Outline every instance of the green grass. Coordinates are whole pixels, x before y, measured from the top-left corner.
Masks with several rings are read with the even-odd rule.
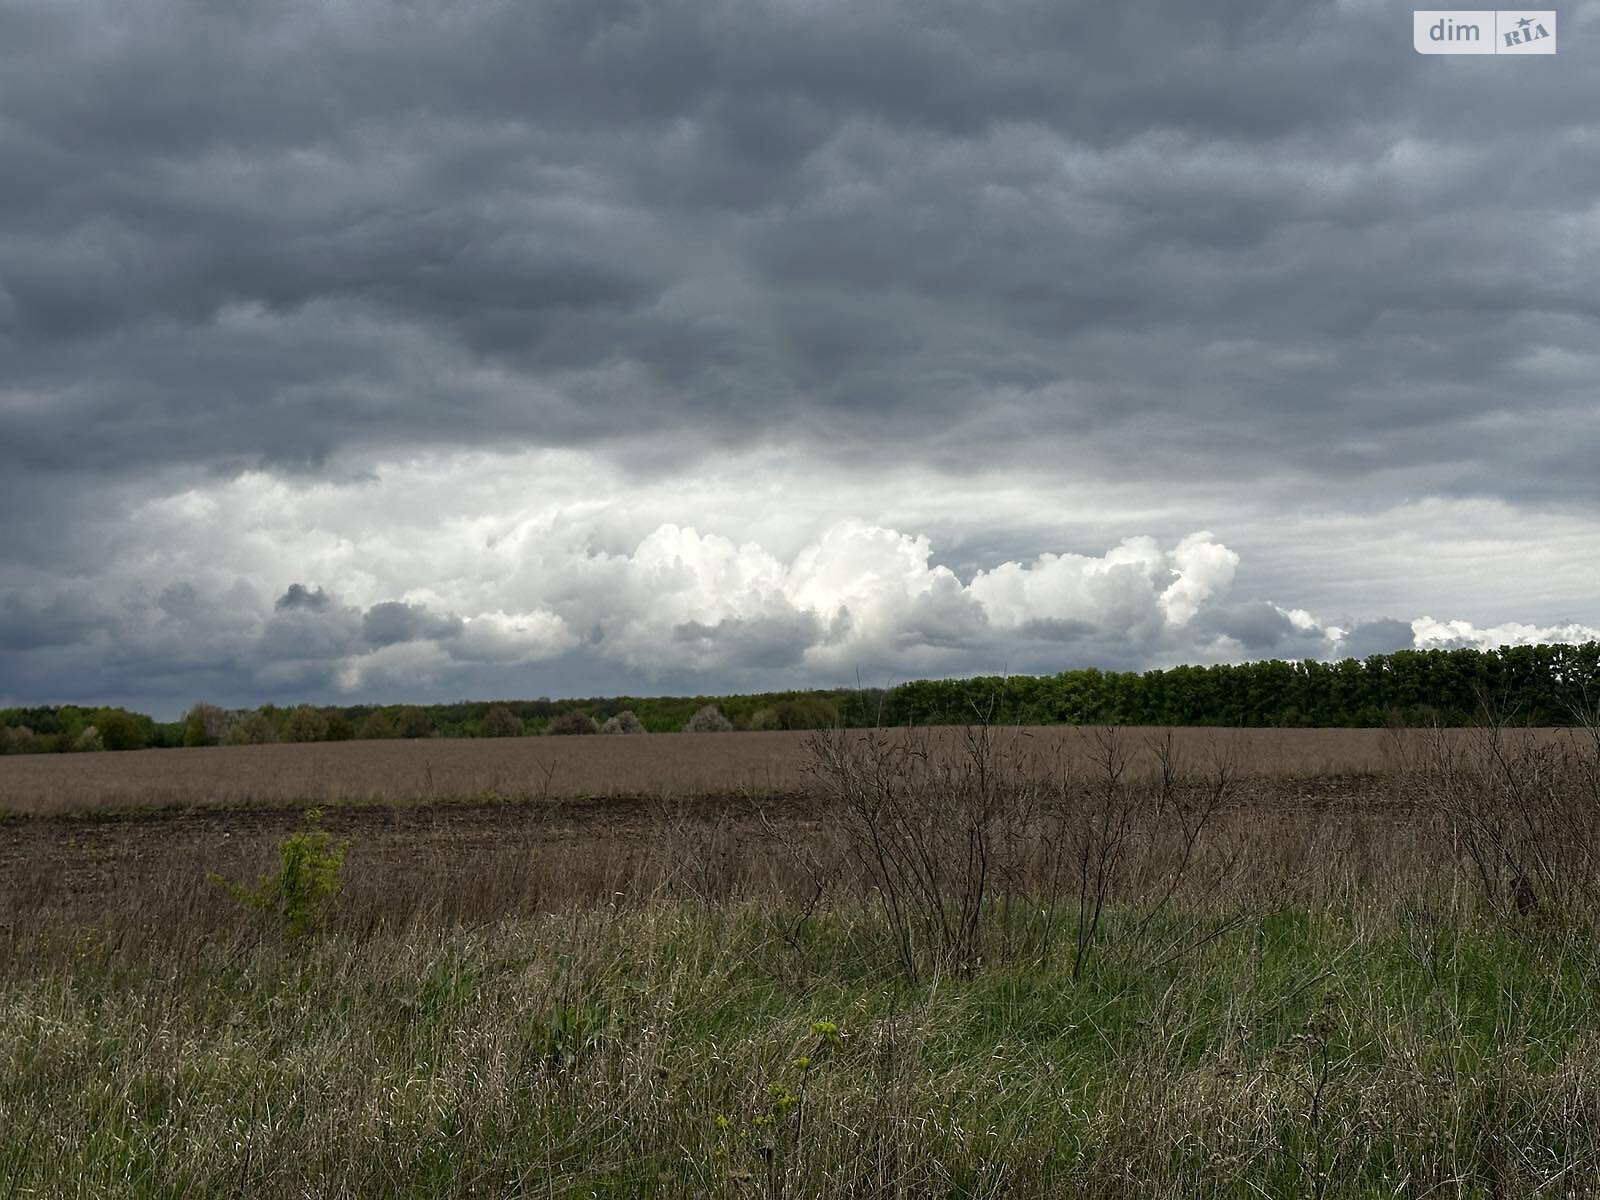
[[[1069,951],[1028,962],[1003,956],[968,979],[941,978],[908,989],[893,972],[875,918],[846,908],[823,913],[791,946],[775,935],[783,916],[769,903],[590,910],[463,930],[425,928],[358,938],[336,930],[287,943],[245,923],[154,945],[86,928],[0,936],[0,1197],[399,1196],[1502,1196],[1583,1194],[1600,1180],[1600,1014],[1590,945],[1537,922],[1499,923],[1443,897],[1252,914],[1208,944],[1161,967],[1122,952],[1125,914],[1112,914],[1104,947],[1074,984]],[[837,1046],[812,1029],[821,1020],[838,1024]]]

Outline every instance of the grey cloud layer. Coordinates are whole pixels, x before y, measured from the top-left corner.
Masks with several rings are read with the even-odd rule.
[[[0,697],[137,689],[141,672],[174,693],[523,685],[517,663],[542,662],[551,688],[725,683],[824,667],[817,648],[852,649],[908,670],[1147,663],[1175,653],[1316,654],[1329,638],[1255,592],[1207,597],[1172,643],[1154,609],[1123,624],[1066,607],[968,594],[974,572],[1063,547],[1048,509],[1001,527],[981,505],[945,539],[978,565],[910,597],[881,628],[800,594],[767,604],[689,605],[669,624],[643,623],[649,591],[545,618],[540,569],[600,577],[665,522],[718,532],[726,522],[688,505],[618,531],[567,498],[587,541],[481,571],[466,550],[420,549],[381,580],[348,556],[330,567],[329,529],[358,542],[382,523],[308,518],[270,571],[210,568],[151,543],[137,560],[119,515],[157,511],[169,534],[204,547],[279,535],[251,509],[214,513],[207,498],[252,473],[330,486],[355,508],[362,474],[453,450],[573,447],[635,479],[689,478],[766,444],[862,477],[915,464],[955,489],[1000,469],[1148,492],[1151,521],[1093,532],[1088,554],[1155,527],[1176,539],[1214,521],[1181,497],[1220,480],[1259,499],[1222,541],[1237,545],[1288,506],[1383,513],[1428,497],[1479,497],[1587,518],[1596,514],[1600,301],[1600,4],[1563,10],[1560,55],[1539,61],[1424,58],[1412,53],[1404,11],[1382,3],[846,3],[842,0],[465,0],[461,3],[15,0],[0,6],[0,513],[15,514],[0,542]],[[1388,649],[1421,635],[1386,607],[1350,612],[1344,649]],[[420,538],[479,546],[468,514]],[[786,536],[809,545],[839,518],[882,519],[859,506]],[[746,500],[784,507],[751,481]],[[1352,545],[1307,548],[1348,562]],[[1273,596],[1321,610],[1316,593]]]
[[[1075,470],[1212,471],[1229,458],[1346,482],[1404,466],[1443,490],[1594,497],[1593,481],[1562,422],[1594,428],[1588,398],[1600,304],[1595,72],[1579,69],[1598,22],[1573,18],[1558,60],[1479,71],[1416,56],[1387,8],[1355,4],[887,5],[769,2],[214,5],[33,0],[1,11],[0,343],[7,363],[3,437],[13,466],[34,472],[142,468],[165,462],[312,468],[348,448],[495,442],[602,444],[671,431],[683,458],[730,438],[843,436],[845,454],[931,457],[956,470],[974,454],[1064,455]]]

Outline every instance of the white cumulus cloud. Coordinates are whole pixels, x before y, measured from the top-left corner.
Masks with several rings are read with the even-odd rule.
[[[887,493],[912,502],[892,511],[843,479],[835,489],[804,489],[762,459],[730,459],[722,476],[631,483],[596,459],[568,453],[430,458],[353,471],[341,482],[296,483],[264,473],[183,481],[118,524],[90,582],[79,573],[31,573],[0,594],[0,638],[18,699],[37,697],[54,678],[80,677],[83,698],[156,696],[149,708],[170,712],[200,696],[237,703],[316,698],[440,698],[609,692],[757,690],[976,672],[1049,672],[1089,665],[1115,670],[1264,658],[1334,658],[1400,649],[1600,639],[1600,629],[1513,601],[1520,620],[1483,621],[1482,605],[1449,619],[1413,618],[1433,593],[1452,606],[1474,562],[1508,563],[1515,552],[1508,515],[1482,506],[1435,506],[1372,518],[1402,525],[1413,588],[1360,603],[1361,564],[1342,549],[1355,535],[1332,520],[1280,531],[1222,516],[1213,530],[1181,528],[1132,508],[1101,523],[1126,535],[1108,537],[1072,520],[1077,499],[1065,491],[1044,511],[997,487],[945,495],[920,477],[894,477]],[[1530,568],[1571,588],[1593,538],[1563,518],[1551,517]],[[1297,571],[1284,569],[1295,537],[1311,548]]]

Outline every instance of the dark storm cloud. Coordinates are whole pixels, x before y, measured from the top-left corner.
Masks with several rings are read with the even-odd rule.
[[[515,649],[494,643],[466,644],[462,618],[398,601],[378,603],[365,610],[339,603],[322,589],[294,583],[268,608],[243,584],[217,590],[182,579],[154,593],[110,599],[84,591],[37,596],[0,592],[0,707],[11,702],[129,702],[170,717],[198,699],[209,698],[235,706],[349,696],[340,674],[351,662],[378,663],[360,677],[360,686],[382,688],[397,672],[378,660],[387,648],[408,648],[436,655],[440,675],[457,687],[464,678],[490,683],[518,677]],[[427,686],[400,661],[398,673],[414,689]]]
[[[691,648],[706,665],[755,669],[792,667],[799,664],[805,651],[820,640],[823,625],[814,613],[794,612],[786,615],[755,619],[726,618],[713,625],[692,621],[679,624],[673,631],[674,641]]]
[[[385,602],[370,607],[362,617],[362,632],[368,643],[378,647],[419,640],[445,640],[460,635],[462,624],[460,617],[432,613],[425,606],[396,602]]]
[[[318,471],[341,451],[480,443],[600,443],[671,430],[676,454],[779,430],[842,439],[839,454],[923,458],[959,470],[984,454],[1067,454],[1077,470],[1205,474],[1235,455],[1312,477],[1358,477],[1421,464],[1444,490],[1593,497],[1592,474],[1553,428],[1583,409],[1585,379],[1541,376],[1529,353],[1592,346],[1600,304],[1589,210],[1598,182],[1583,146],[1600,79],[1577,67],[1594,40],[1577,20],[1564,25],[1561,57],[1476,71],[1414,54],[1394,12],[1333,4],[961,4],[492,2],[428,6],[33,0],[0,11],[0,348],[6,460],[36,475],[180,463]],[[1483,439],[1477,424],[1504,409],[1516,395],[1515,436]]]
[[[1317,657],[1326,646],[1326,638],[1320,631],[1308,632],[1299,630],[1282,610],[1269,603],[1259,601],[1228,605],[1202,611],[1196,618],[1197,628],[1205,634],[1226,636],[1237,642],[1253,657],[1302,657],[1296,650],[1303,650],[1305,656]]]
[[[274,608],[279,611],[302,609],[314,612],[326,611],[332,605],[332,600],[321,587],[311,589],[300,583],[292,583],[275,603]]]
[[[276,612],[264,625],[259,644],[262,659],[268,662],[315,662],[325,664],[330,674],[335,661],[359,645],[361,625],[353,610],[342,608],[322,611],[297,609]]]
[[[102,624],[90,605],[57,596],[46,602],[33,601],[15,593],[0,594],[0,649],[14,651],[30,650],[41,647],[68,646],[84,640]]]
[[[1072,643],[1093,635],[1097,628],[1091,623],[1080,620],[1053,618],[1042,618],[1025,622],[1020,631],[1024,637],[1034,640],[1056,643]]]
[[[1351,628],[1340,645],[1341,653],[1349,657],[1362,658],[1375,654],[1386,654],[1402,649],[1411,649],[1414,644],[1413,630],[1408,622],[1391,619],[1383,619],[1359,624]]]

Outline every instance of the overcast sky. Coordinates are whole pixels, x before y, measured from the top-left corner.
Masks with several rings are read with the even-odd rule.
[[[1600,0],[1561,7],[1555,57],[1420,57],[1411,46],[1411,8],[1392,3],[991,0],[0,0],[0,703],[117,701],[169,717],[199,698],[233,705],[748,690],[973,672],[1113,668],[1597,637],[1600,602]]]

